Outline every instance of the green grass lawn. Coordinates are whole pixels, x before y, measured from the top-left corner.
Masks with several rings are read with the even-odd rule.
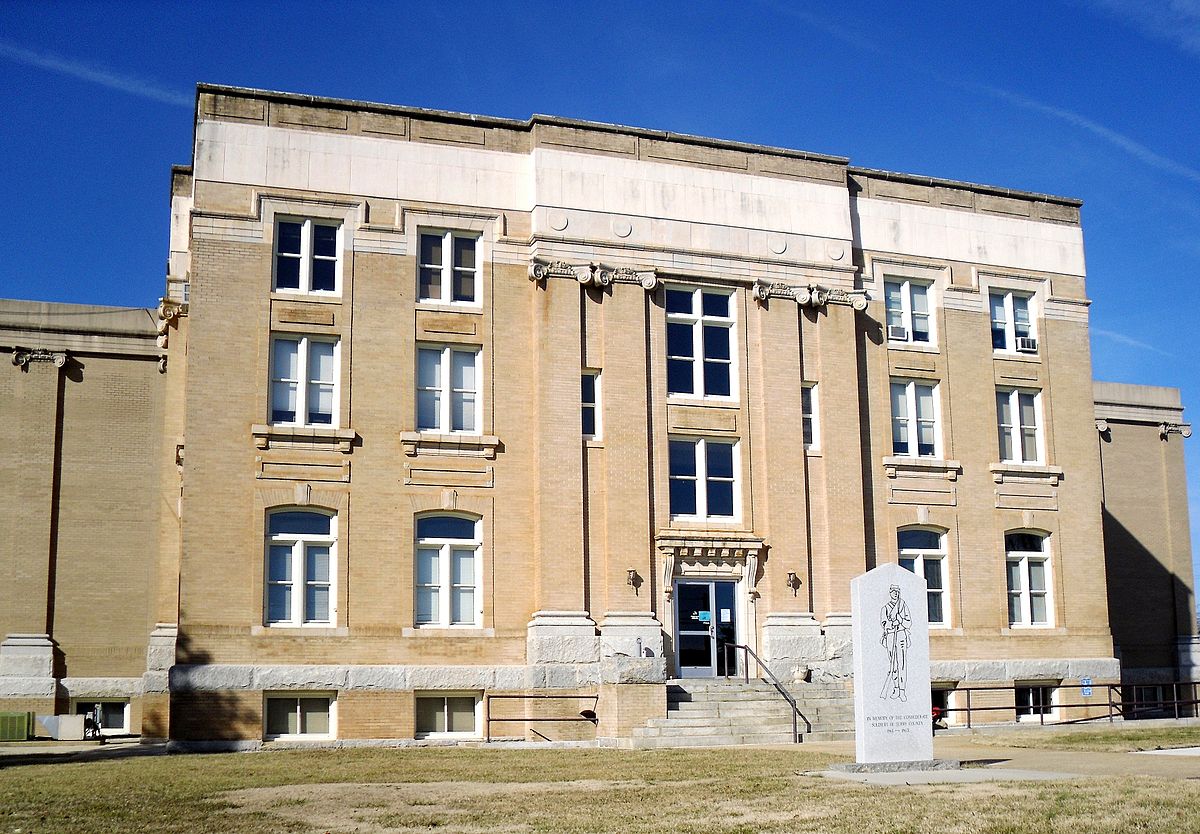
[[[1200,746],[1200,726],[1175,727],[1171,726],[1129,729],[1108,729],[1093,726],[1062,730],[1052,729],[978,734],[972,740],[978,743],[991,746],[1095,752],[1123,752]]]
[[[902,788],[874,787],[801,775],[835,761],[835,757],[798,749],[763,749],[639,751],[445,749],[284,751],[249,754],[164,756],[81,763],[10,767],[0,772],[0,834],[95,832],[511,832],[718,832],[895,832],[998,832],[1125,831],[1192,832],[1200,830],[1200,782],[1138,778],[1107,778],[1060,782],[971,784]]]

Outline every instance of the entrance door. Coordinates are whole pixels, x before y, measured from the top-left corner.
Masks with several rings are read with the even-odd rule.
[[[736,653],[725,648],[727,644],[736,644],[735,581],[680,580],[675,583],[676,639],[676,656],[678,673],[681,678],[729,676],[737,673]]]

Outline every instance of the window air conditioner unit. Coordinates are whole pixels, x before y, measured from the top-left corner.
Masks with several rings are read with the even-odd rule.
[[[909,332],[906,327],[899,325],[888,325],[888,339],[898,341],[909,341]]]
[[[1016,351],[1024,353],[1036,353],[1038,350],[1038,343],[1036,338],[1030,337],[1016,337]]]

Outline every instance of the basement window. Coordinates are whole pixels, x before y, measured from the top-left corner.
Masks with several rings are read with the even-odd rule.
[[[267,739],[305,738],[310,739],[331,739],[335,737],[334,728],[336,698],[327,693],[268,694],[265,704],[265,734]]]
[[[478,709],[481,702],[480,694],[471,692],[451,692],[447,693],[430,693],[418,694],[415,699],[415,734],[416,738],[437,737],[475,737],[479,736],[478,725]]]

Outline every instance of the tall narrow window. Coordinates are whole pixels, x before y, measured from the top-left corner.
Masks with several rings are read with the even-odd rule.
[[[337,425],[339,349],[337,341],[307,336],[279,336],[272,338],[270,401],[271,423],[285,425]]]
[[[600,436],[600,411],[599,407],[600,389],[600,371],[586,370],[581,373],[581,401],[582,433],[584,438],[597,440]]]
[[[1030,352],[1036,352],[1037,346],[1030,309],[1030,297],[1010,291],[994,291],[989,294],[989,304],[991,323],[992,342],[994,350]]]
[[[480,273],[478,235],[460,234],[448,232],[423,232],[420,237],[418,301],[426,302],[477,304]]]
[[[947,625],[948,617],[945,601],[946,575],[945,569],[946,559],[944,535],[933,531],[916,529],[905,529],[897,533],[900,566],[925,578],[927,585],[928,618],[930,625]]]
[[[1042,451],[1044,447],[1040,426],[1040,396],[1039,392],[1014,389],[999,389],[996,394],[999,453],[1001,462],[1027,463],[1038,464],[1044,460]]]
[[[666,293],[667,333],[667,385],[669,394],[703,397],[728,398],[732,396],[735,375],[733,360],[733,296],[731,292],[685,288],[667,288]]]
[[[274,511],[267,516],[267,554],[265,599],[266,625],[281,626],[332,625],[335,620],[335,575],[336,515],[297,510]]]
[[[418,348],[417,388],[416,405],[418,430],[445,433],[459,433],[478,434],[480,430],[479,399],[479,349],[474,347],[422,346]]]
[[[929,289],[928,285],[907,280],[901,281],[884,281],[884,296],[889,340],[895,342],[927,343],[931,341],[929,301]]]
[[[437,515],[419,517],[416,521],[415,580],[415,625],[432,627],[477,626],[482,618],[482,602],[479,557],[481,547],[480,520],[456,516]]]
[[[1052,624],[1053,617],[1052,599],[1050,589],[1050,558],[1046,548],[1047,538],[1041,534],[1029,532],[1006,533],[1005,542],[1009,621],[1011,626],[1047,626]]]
[[[937,388],[936,384],[911,381],[892,381],[891,388],[892,432],[893,454],[899,456],[922,457],[938,457],[939,451]]]
[[[802,404],[802,432],[804,447],[808,449],[818,449],[820,441],[818,414],[818,396],[816,383],[804,383],[801,390]]]
[[[275,276],[274,287],[277,291],[319,294],[334,294],[338,292],[339,276],[340,224],[303,218],[303,220],[279,220],[276,225],[275,248]]]
[[[669,444],[670,512],[673,517],[704,519],[732,519],[736,516],[737,488],[735,443],[705,439],[670,439]]]

